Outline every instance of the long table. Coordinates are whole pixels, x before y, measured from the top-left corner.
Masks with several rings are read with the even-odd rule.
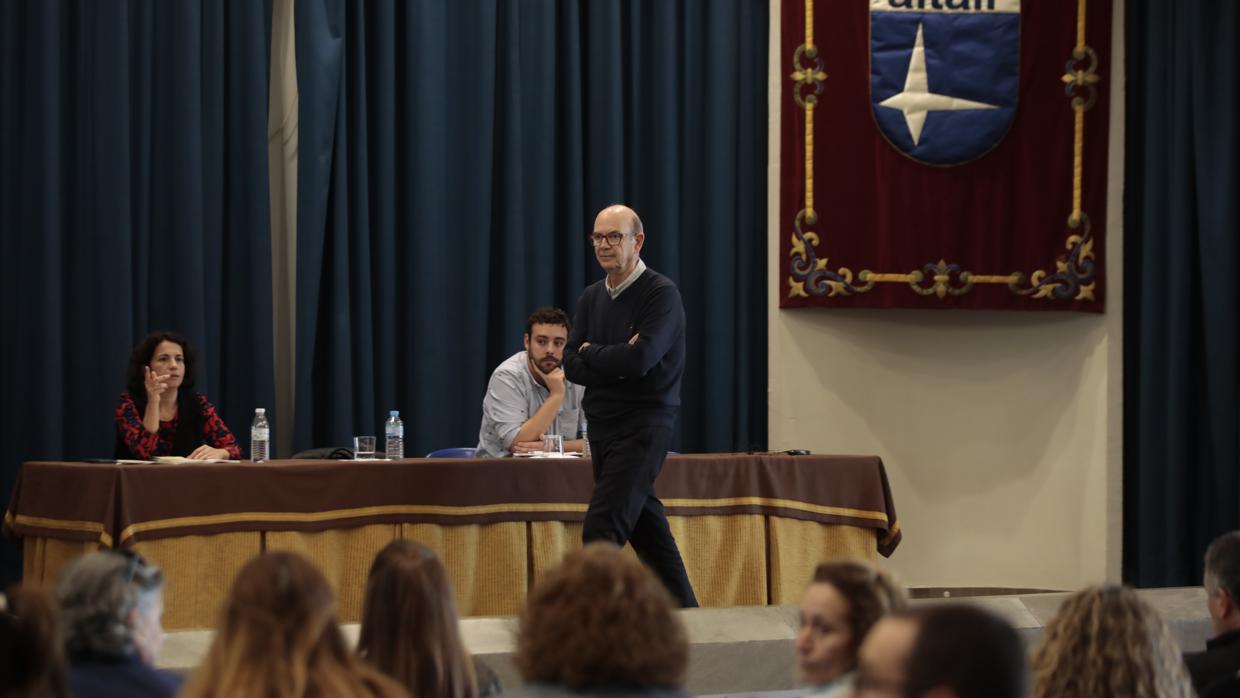
[[[100,548],[134,548],[166,571],[165,624],[168,628],[210,627],[235,573],[251,556],[277,549],[299,550],[319,565],[338,593],[342,621],[357,621],[368,567],[378,550],[395,538],[412,538],[431,546],[446,563],[463,615],[504,615],[518,613],[532,584],[580,544],[581,525],[592,488],[590,462],[579,459],[413,459],[398,461],[282,460],[259,464],[94,464],[70,462],[25,462],[4,518],[4,532],[24,541],[24,582],[50,587],[72,558]],[[902,538],[882,460],[873,456],[793,456],[782,454],[671,454],[656,484],[700,602],[709,607],[793,602],[819,561],[842,557],[868,559],[890,555]]]

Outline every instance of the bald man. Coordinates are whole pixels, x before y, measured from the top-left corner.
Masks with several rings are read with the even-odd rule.
[[[627,542],[656,573],[683,607],[698,605],[659,499],[655,496],[654,483],[664,463],[680,401],[680,387],[685,361],[685,314],[678,290],[670,279],[646,267],[639,256],[645,240],[643,226],[635,210],[615,204],[598,213],[589,240],[606,277],[587,287],[578,302],[563,361],[564,372],[570,381],[585,387],[583,406],[588,421],[595,487],[583,524],[583,542],[606,540],[622,546]]]

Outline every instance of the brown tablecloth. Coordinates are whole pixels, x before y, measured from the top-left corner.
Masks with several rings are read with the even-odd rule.
[[[320,531],[376,523],[478,524],[511,521],[581,521],[592,489],[591,463],[578,459],[414,459],[399,461],[329,461],[287,460],[258,464],[96,464],[61,462],[25,462],[3,522],[9,536],[94,541],[111,548],[162,538],[256,530]],[[883,462],[876,456],[790,456],[782,454],[690,454],[670,456],[655,487],[670,516],[756,514],[876,529],[877,552],[888,557],[902,539]]]

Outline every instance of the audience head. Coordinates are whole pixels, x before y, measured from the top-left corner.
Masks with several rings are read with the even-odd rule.
[[[98,552],[83,556],[68,567],[61,577],[57,590],[66,636],[66,647],[70,656],[98,655],[117,657],[136,655],[149,664],[154,664],[165,638],[162,626],[164,576],[160,570],[131,550]]]
[[[1210,545],[1205,553],[1204,585],[1207,596],[1207,605],[1215,635],[1240,628],[1240,565],[1240,531],[1234,531],[1216,538]]]
[[[58,617],[54,605],[47,595],[36,589],[11,586],[0,604],[0,696],[16,698],[67,698],[66,669]]]
[[[207,655],[181,695],[196,696],[287,698],[306,696],[371,696],[406,695],[402,688],[353,656],[337,624],[334,596],[326,580],[311,563],[293,552],[272,552],[254,558],[239,571],[223,607],[216,633]]]
[[[658,578],[640,562],[609,543],[597,542],[567,556],[562,564],[535,585],[520,620],[515,663],[526,682],[558,684],[574,691],[603,687],[641,689],[679,689],[683,683],[689,654],[685,631],[673,609],[672,597]]]
[[[363,606],[358,652],[375,666],[407,687],[415,697],[476,698],[478,691],[471,657],[466,650],[461,637],[455,600],[446,571],[432,550],[414,541],[397,539],[380,551],[370,569]]]
[[[1194,695],[1180,652],[1166,625],[1156,612],[1131,589],[1116,585],[1102,585],[1084,589],[1071,596],[1047,625],[1041,642],[1033,656],[1033,697],[1038,698],[1188,698]]]
[[[891,615],[879,621],[864,641],[861,650],[855,697],[860,698],[1023,698],[1027,693],[1027,671],[1024,645],[1014,628],[1005,621],[977,607],[963,604],[935,604]]]
[[[193,389],[196,379],[197,359],[195,350],[185,337],[173,331],[156,331],[146,336],[136,345],[131,353],[127,370],[127,389],[132,398],[137,401],[145,401],[146,395],[144,368],[150,366],[161,374],[167,371],[156,364],[157,352],[161,353],[165,350],[178,350],[184,359],[183,374],[179,383],[174,386],[187,392]],[[173,346],[162,346],[165,342]]]
[[[905,594],[886,574],[862,562],[842,561],[819,564],[800,602],[799,627],[795,642],[799,670],[802,682],[809,685],[823,685],[855,670],[861,643],[874,624],[885,614],[904,608]]]

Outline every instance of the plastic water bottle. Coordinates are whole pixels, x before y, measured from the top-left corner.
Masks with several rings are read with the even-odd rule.
[[[391,410],[388,418],[385,423],[385,430],[386,440],[385,447],[386,455],[389,460],[400,460],[404,458],[403,439],[403,424],[400,418],[398,410]]]
[[[590,443],[588,437],[587,423],[583,420],[580,427],[580,437],[583,441],[582,448],[582,458],[591,458]]]
[[[251,430],[251,460],[256,463],[269,460],[269,450],[270,436],[269,427],[264,408],[256,408]]]

